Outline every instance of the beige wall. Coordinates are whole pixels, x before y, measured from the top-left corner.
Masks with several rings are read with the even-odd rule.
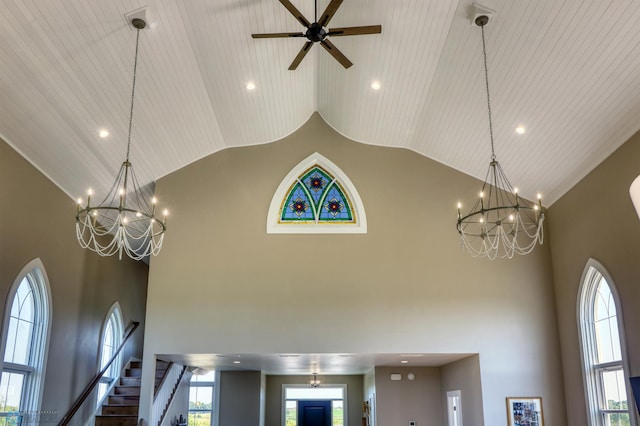
[[[530,255],[508,261],[475,259],[463,252],[455,229],[456,201],[473,199],[481,183],[411,151],[370,146],[349,141],[328,127],[316,114],[300,130],[281,141],[265,145],[226,150],[207,157],[158,181],[157,192],[172,212],[163,252],[151,262],[144,358],[152,361],[154,353],[434,353],[479,353],[482,373],[484,421],[488,425],[505,423],[505,396],[540,395],[545,399],[545,413],[550,425],[565,425],[565,416],[549,247],[545,244]],[[297,163],[317,151],[339,166],[357,187],[366,209],[369,233],[362,235],[269,235],[265,233],[267,212],[272,196],[282,179]],[[150,405],[150,362],[143,373],[142,417]]]
[[[444,425],[446,421],[445,408],[442,404],[441,372],[440,368],[430,367],[377,367],[375,371],[376,391],[376,426],[401,425],[409,425],[409,421],[413,420],[419,426],[439,426]],[[401,380],[391,380],[391,374],[401,374]],[[408,380],[407,375],[412,372],[415,376],[414,380]]]
[[[565,381],[565,392],[569,424],[578,426],[586,424],[586,413],[578,335],[577,312],[578,291],[582,274],[589,258],[595,259],[607,269],[613,280],[622,302],[621,309],[626,329],[627,352],[632,376],[640,375],[640,334],[636,331],[640,320],[640,310],[636,307],[640,299],[640,223],[629,196],[629,188],[634,178],[640,174],[640,134],[636,134],[551,207],[548,214],[559,325]]]
[[[463,415],[463,424],[466,426],[483,426],[482,391],[480,364],[478,355],[474,355],[451,363],[441,367],[442,398],[441,402],[443,407],[447,407],[447,392],[459,390],[461,393],[461,407]]]
[[[101,258],[80,248],[75,236],[74,220],[75,206],[73,201],[4,142],[0,140],[0,265],[0,322],[4,317],[5,301],[11,285],[22,268],[34,258],[41,258],[49,280],[52,303],[52,323],[42,407],[43,411],[52,411],[61,417],[97,371],[99,338],[103,319],[113,302],[119,301],[126,326],[130,321],[141,321],[142,327],[137,331],[136,340],[127,355],[142,356],[146,295],[147,265],[138,262]]]
[[[217,426],[247,426],[260,425],[261,413],[262,375],[260,371],[221,371],[217,382],[219,403],[217,416],[218,418]]]

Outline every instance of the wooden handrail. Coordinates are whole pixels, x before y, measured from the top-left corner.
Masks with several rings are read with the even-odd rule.
[[[93,391],[96,386],[119,354],[131,336],[138,327],[140,323],[138,322],[132,322],[125,331],[125,336],[122,342],[109,361],[102,369],[101,371],[97,373],[85,388],[81,394],[58,424],[58,426],[65,426],[70,422],[72,418],[79,409],[86,399]]]

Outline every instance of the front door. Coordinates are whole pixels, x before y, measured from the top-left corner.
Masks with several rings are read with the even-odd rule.
[[[332,426],[332,419],[331,400],[318,400],[314,401],[304,400],[298,400],[298,426]]]

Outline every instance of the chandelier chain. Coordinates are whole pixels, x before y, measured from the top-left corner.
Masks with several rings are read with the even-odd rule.
[[[492,121],[492,113],[490,101],[490,96],[488,74],[486,47],[484,27],[484,24],[480,25],[482,34],[483,58],[484,63],[485,85],[487,97],[487,105],[489,121],[489,127],[491,147],[491,158],[493,162],[496,159],[494,145],[494,139]]]
[[[140,32],[141,28],[137,28],[135,54],[134,61],[133,78],[130,107],[130,113],[128,127],[127,149],[126,154],[126,162],[129,162],[131,139],[134,104],[135,90],[136,86],[137,68],[138,58],[139,44]]]

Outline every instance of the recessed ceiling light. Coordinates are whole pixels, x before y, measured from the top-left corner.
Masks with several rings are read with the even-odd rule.
[[[400,362],[403,364],[407,364],[409,362],[406,360],[401,360]]]
[[[372,89],[377,91],[380,90],[381,86],[381,84],[380,82],[376,80],[371,83],[371,87]]]
[[[108,137],[110,133],[105,129],[101,129],[99,132],[99,137],[104,139],[104,138]]]
[[[233,364],[240,364],[240,361],[235,360],[234,362],[233,360]]]
[[[256,89],[256,85],[255,82],[251,81],[250,81],[246,83],[246,88],[248,91],[252,91]]]
[[[515,128],[515,132],[521,135],[525,133],[526,131],[526,130],[525,126],[521,125],[520,125]]]

